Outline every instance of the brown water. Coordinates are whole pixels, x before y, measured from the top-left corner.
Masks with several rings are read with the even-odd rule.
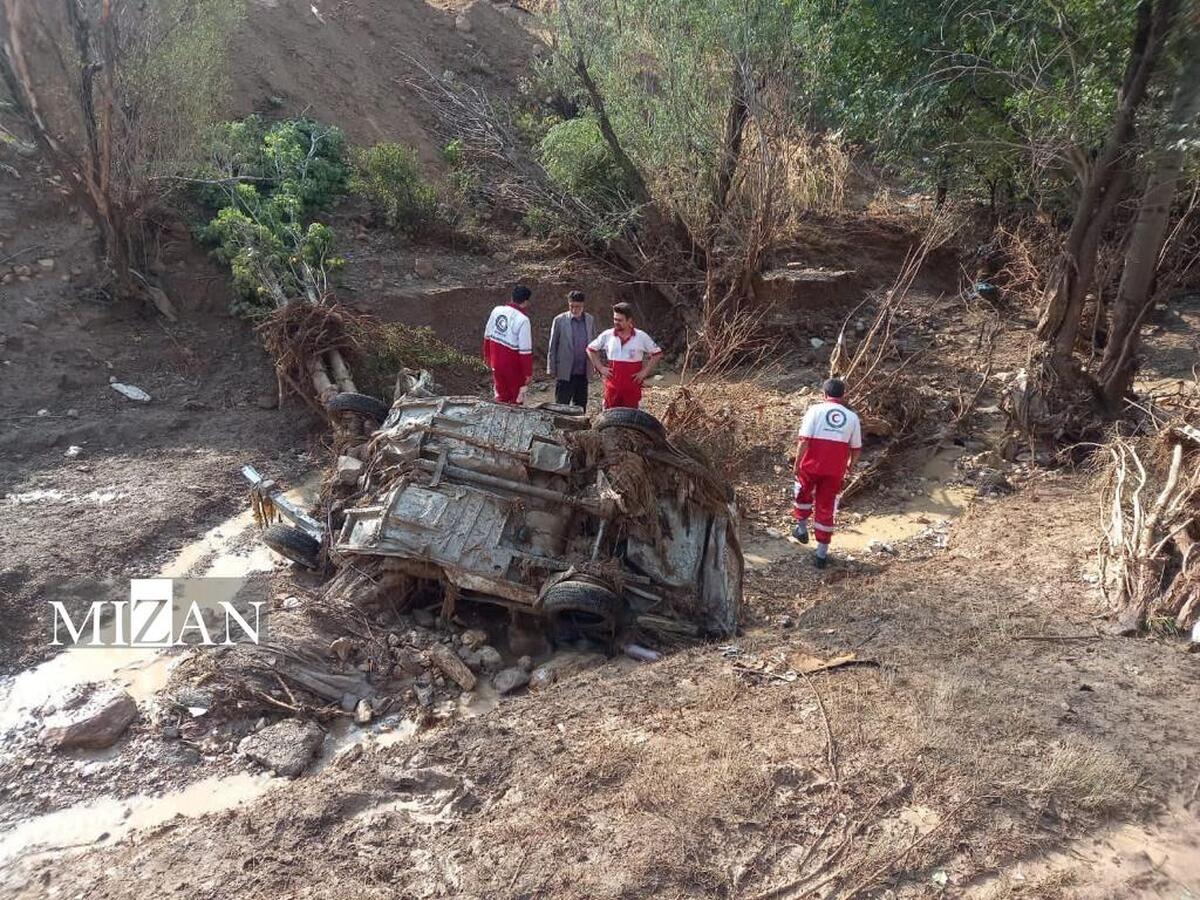
[[[111,682],[123,687],[141,704],[149,701],[166,685],[172,667],[183,658],[181,654],[170,655],[153,648],[90,647],[66,650],[48,661],[15,676],[7,685],[0,686],[0,734],[29,720],[33,710],[83,684],[91,682]],[[174,559],[161,569],[157,577],[170,578],[190,576],[225,577],[242,577],[271,570],[286,563],[257,539],[252,512],[247,509],[211,529],[181,549]],[[289,498],[301,503],[308,502],[319,487],[317,478],[310,478],[300,487],[288,493]]]

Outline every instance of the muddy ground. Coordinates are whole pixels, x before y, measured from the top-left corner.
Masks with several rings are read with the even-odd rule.
[[[1200,713],[1195,687],[1200,659],[1175,638],[1108,638],[1096,585],[1097,495],[1091,477],[1002,444],[1001,375],[1022,365],[1033,313],[1018,306],[989,307],[959,294],[959,258],[947,250],[922,277],[910,348],[923,347],[925,433],[880,482],[845,505],[832,569],[816,572],[808,549],[786,541],[790,435],[824,366],[844,308],[810,310],[770,367],[704,389],[739,453],[718,460],[743,500],[748,595],[743,633],[726,644],[691,646],[648,665],[616,658],[544,689],[498,699],[489,691],[424,712],[396,711],[360,730],[338,714],[324,718],[319,762],[295,781],[274,776],[235,752],[241,734],[286,715],[281,710],[208,728],[205,695],[180,693],[171,659],[57,656],[47,668],[47,600],[80,604],[139,575],[244,573],[280,610],[307,602],[318,585],[258,544],[237,468],[247,461],[292,485],[308,482],[329,458],[326,428],[295,399],[278,406],[272,369],[249,325],[229,315],[226,278],[181,228],[163,244],[155,273],[174,302],[178,322],[113,302],[97,290],[92,232],[36,163],[22,163],[22,177],[0,182],[0,328],[0,675],[0,695],[29,702],[5,705],[0,763],[0,897],[385,897],[1200,897]],[[513,94],[532,48],[517,8],[474,2],[467,29],[454,24],[462,5],[254,0],[235,72],[237,113],[302,111],[342,122],[354,140],[405,139],[434,167],[440,139],[411,97],[412,55]],[[382,319],[429,326],[455,349],[475,353],[485,312],[519,279],[534,286],[533,325],[543,335],[568,288],[584,286],[600,316],[613,298],[637,301],[656,331],[659,312],[642,293],[574,260],[555,259],[501,231],[474,248],[413,245],[372,228],[365,211],[348,203],[333,213],[348,264],[342,297]],[[37,738],[57,685],[115,678],[137,698],[142,715],[114,748],[55,754]],[[814,217],[790,263],[858,271],[860,291],[889,284],[914,237],[894,221]],[[1146,384],[1189,378],[1200,346],[1200,300],[1158,311],[1150,327]],[[987,369],[982,335],[1002,325],[975,413],[941,433]],[[678,396],[678,356],[648,390],[647,406],[660,413]],[[855,664],[803,676],[806,665],[848,654]],[[145,389],[150,402],[128,401],[110,386],[111,379]],[[434,278],[417,276],[417,259],[433,263]],[[482,389],[467,371],[455,388]]]

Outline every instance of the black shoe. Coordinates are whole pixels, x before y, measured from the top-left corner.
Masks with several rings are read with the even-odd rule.
[[[828,563],[828,557],[824,556],[814,555],[814,564],[817,569],[823,569],[827,567]]]
[[[792,537],[796,540],[803,544],[807,544],[809,541],[809,535],[807,529],[800,525],[797,525],[792,531]]]

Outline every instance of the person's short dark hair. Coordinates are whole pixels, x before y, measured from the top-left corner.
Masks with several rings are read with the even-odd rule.
[[[512,289],[511,296],[513,302],[520,304],[527,303],[532,295],[531,290],[525,286],[519,284]]]
[[[830,378],[823,383],[824,394],[829,397],[837,399],[843,398],[845,394],[845,384],[840,378]]]
[[[631,320],[635,318],[633,308],[631,304],[627,302],[622,301],[613,305],[612,309],[614,313],[620,314]]]
[[[585,300],[585,293],[579,290],[571,290],[567,296],[568,302],[583,303]]]

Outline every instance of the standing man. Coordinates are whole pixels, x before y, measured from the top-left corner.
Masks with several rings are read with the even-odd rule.
[[[817,544],[815,564],[819,569],[827,565],[829,544],[834,530],[837,502],[845,477],[861,455],[862,442],[859,416],[842,405],[846,387],[840,379],[832,378],[823,383],[825,400],[808,409],[800,427],[795,469],[794,502],[794,518],[798,521],[791,535],[802,543],[809,543],[808,522],[811,515]]]
[[[525,391],[532,379],[533,364],[531,326],[526,310],[532,292],[522,284],[512,289],[511,303],[497,306],[491,312],[485,330],[483,345],[483,358],[492,373],[495,399],[500,403],[519,404],[524,402]]]
[[[604,408],[624,407],[637,408],[641,400],[644,381],[653,371],[661,358],[662,351],[648,334],[635,327],[633,309],[629,303],[619,302],[613,306],[613,328],[605,330],[588,345],[587,352],[592,365],[604,380]],[[607,366],[601,358],[601,351],[607,359]]]
[[[552,323],[547,354],[547,373],[555,378],[555,403],[573,405],[586,409],[588,397],[588,384],[590,377],[590,368],[587,349],[596,336],[594,316],[584,311],[585,294],[581,291],[573,290],[568,293],[568,311],[557,315]]]

